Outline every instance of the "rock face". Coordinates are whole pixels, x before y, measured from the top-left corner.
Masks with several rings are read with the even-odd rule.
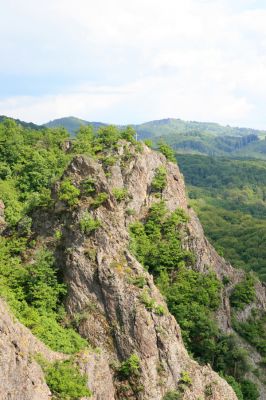
[[[131,222],[144,217],[153,203],[158,200],[151,191],[151,182],[157,168],[163,165],[167,170],[167,186],[163,193],[163,199],[171,212],[180,206],[188,211],[183,180],[177,166],[167,162],[164,156],[145,147],[143,152],[132,157],[126,166],[121,162],[110,168],[108,175],[96,160],[84,157],[75,157],[64,177],[69,177],[76,186],[81,187],[81,182],[89,177],[96,177],[96,193],[104,192],[108,194],[108,199],[103,206],[91,211],[91,205],[87,197],[83,198],[76,209],[65,217],[63,231],[63,246],[67,251],[58,255],[69,289],[69,293],[66,306],[69,314],[73,316],[80,314],[83,318],[79,326],[79,331],[92,345],[102,348],[108,356],[109,360],[124,360],[134,353],[138,354],[141,361],[141,374],[138,380],[138,386],[143,388],[138,393],[128,389],[126,398],[134,399],[160,400],[167,392],[176,389],[182,372],[187,371],[191,378],[193,384],[187,388],[183,399],[197,399],[203,397],[207,387],[211,387],[212,399],[237,399],[229,385],[207,366],[203,368],[190,359],[183,344],[179,327],[174,319],[169,313],[159,316],[147,310],[140,300],[141,289],[130,283],[130,278],[145,275],[150,295],[156,302],[167,309],[163,299],[153,282],[152,278],[129,252],[129,240],[128,227]],[[80,229],[80,222],[89,209],[94,218],[101,221],[102,227],[91,235],[84,235]],[[114,188],[122,188],[128,191],[129,201],[117,202],[113,195]],[[109,399],[125,397],[119,383],[115,383],[115,395],[110,394]],[[120,150],[120,161],[127,150],[122,146]],[[105,399],[95,390],[95,399]],[[107,385],[103,377],[102,386]],[[133,210],[130,217],[127,210]]]
[[[127,143],[120,143],[117,163],[107,170],[101,163],[88,157],[79,156],[72,161],[65,174],[82,192],[82,181],[90,177],[95,179],[96,193],[108,193],[108,199],[98,208],[92,207],[92,198],[82,195],[77,207],[70,209],[59,201],[57,195],[59,184],[54,187],[55,209],[46,213],[38,213],[33,227],[43,242],[49,242],[58,228],[62,233],[61,243],[56,252],[56,256],[69,288],[66,306],[69,317],[79,321],[78,328],[82,336],[88,339],[92,346],[100,349],[99,351],[81,354],[78,361],[81,369],[88,375],[88,385],[93,393],[92,400],[120,400],[125,399],[160,400],[168,393],[178,388],[182,373],[188,373],[192,383],[186,386],[183,399],[188,400],[210,399],[215,400],[238,400],[232,388],[208,366],[201,366],[190,358],[184,346],[178,324],[168,311],[163,298],[153,283],[153,279],[129,251],[129,224],[146,216],[151,205],[158,199],[151,190],[151,183],[157,168],[163,165],[167,171],[167,185],[162,194],[162,198],[171,212],[178,207],[183,208],[191,217],[184,244],[195,253],[197,259],[195,268],[201,271],[211,267],[221,279],[224,275],[230,276],[232,284],[239,281],[244,273],[236,271],[218,255],[205,238],[199,221],[187,204],[183,179],[176,165],[167,161],[164,156],[145,147],[139,154],[134,147]],[[0,302],[0,400],[45,400],[50,398],[49,390],[43,379],[42,371],[30,357],[32,353],[40,352],[49,358],[57,357],[30,334],[28,330],[13,320]],[[140,360],[141,371],[133,388],[118,380],[111,364],[125,360],[133,354],[137,354]],[[150,297],[167,311],[162,316],[146,309],[140,298],[142,290],[131,283],[137,276],[145,276]],[[218,319],[221,327],[226,331],[231,329],[229,298],[230,286],[223,295],[223,300]],[[101,227],[89,235],[82,232],[79,222],[88,214],[101,222]],[[120,202],[115,199],[113,189],[127,189],[128,199]],[[265,288],[259,285],[257,303],[258,307],[265,308]],[[21,392],[21,381],[25,387]]]
[[[45,382],[42,370],[32,356],[37,353],[41,353],[49,360],[57,360],[60,356],[45,347],[46,346],[34,337],[29,330],[12,318],[8,309],[2,300],[0,300],[0,400],[45,400],[49,399],[51,394],[49,389]]]

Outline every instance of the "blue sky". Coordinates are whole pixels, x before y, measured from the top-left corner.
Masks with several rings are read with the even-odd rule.
[[[25,120],[40,123],[56,118],[72,115],[89,120],[117,123],[137,123],[155,119],[173,117],[191,120],[214,121],[224,124],[262,128],[266,129],[266,1],[244,0],[133,0],[47,0],[43,2],[36,0],[10,0],[1,4],[0,23],[0,48],[1,52],[0,73],[0,113]]]

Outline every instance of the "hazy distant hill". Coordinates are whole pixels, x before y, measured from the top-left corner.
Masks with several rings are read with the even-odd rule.
[[[61,126],[66,128],[71,134],[75,134],[79,127],[83,125],[91,125],[95,127],[96,128],[106,125],[106,124],[99,122],[91,122],[87,121],[74,117],[70,116],[72,117],[67,117],[53,120],[43,125],[46,127],[52,128],[55,127],[59,127]]]
[[[156,120],[136,125],[132,125],[137,132],[139,139],[145,139],[150,138],[155,142],[162,139],[169,143],[176,151],[186,153],[204,154],[214,156],[222,156],[227,155],[240,157],[245,157],[266,158],[266,141],[264,139],[266,135],[266,131],[244,128],[225,126],[220,125],[216,123],[209,123],[190,121],[184,121],[180,119],[174,119],[170,118],[168,119]],[[48,122],[45,126],[50,127],[54,127],[63,126],[70,131],[71,135],[75,133],[81,125],[92,125],[96,128],[106,125],[99,122],[91,122],[73,117],[67,117]]]
[[[140,124],[131,125],[137,131],[139,139],[152,139],[154,143],[162,139],[171,145],[176,152],[187,154],[199,154],[213,156],[225,156],[233,158],[253,158],[266,159],[266,131],[247,128],[243,128],[224,126],[214,123],[210,123],[190,121],[186,121],[179,119],[167,118],[169,119],[156,120]],[[40,129],[44,127],[65,127],[74,136],[81,125],[92,125],[97,129],[108,124],[100,122],[88,121],[71,116],[53,120],[41,126],[31,123],[15,120],[22,125],[35,129]],[[5,117],[0,116],[0,121]]]
[[[0,123],[4,121],[3,120],[7,118],[12,119],[17,123],[21,125],[26,128],[29,128],[37,130],[42,129],[43,129],[43,126],[38,125],[31,122],[25,122],[18,119],[10,118],[3,115],[0,115]]]

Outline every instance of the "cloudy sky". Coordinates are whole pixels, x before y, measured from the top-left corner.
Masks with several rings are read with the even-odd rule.
[[[72,115],[89,120],[116,123],[137,123],[150,120],[170,117],[203,121],[213,121],[233,125],[266,128],[266,2],[257,0],[76,0],[8,0],[0,0],[1,7],[0,18],[0,114],[40,123],[56,118]]]

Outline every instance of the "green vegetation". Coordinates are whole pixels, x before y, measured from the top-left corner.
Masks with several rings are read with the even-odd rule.
[[[258,160],[233,160],[192,155],[182,155],[178,154],[177,160],[187,184],[191,204],[199,216],[206,234],[219,253],[231,262],[233,266],[242,268],[248,271],[253,270],[258,273],[260,279],[265,280],[266,276],[265,260],[266,256],[266,249],[264,245],[266,238],[266,162]]]
[[[96,231],[100,226],[101,228],[101,222],[97,219],[93,218],[87,211],[82,217],[80,220],[80,227],[82,232],[86,234],[89,234]]]
[[[194,153],[219,156],[250,157],[264,159],[266,158],[266,140],[262,140],[266,137],[266,132],[252,129],[223,126],[215,123],[211,123],[191,121],[184,121],[180,119],[169,118],[160,120],[147,122],[139,125],[132,125],[141,140],[152,140],[155,144],[163,140],[164,143],[168,143],[175,151],[187,153]],[[64,126],[69,132],[74,133],[78,131],[81,125],[91,125],[97,129],[104,126],[104,124],[86,121],[71,117],[53,121],[47,124],[48,127],[60,127]],[[121,127],[122,131],[126,127]]]
[[[163,400],[181,400],[182,398],[182,396],[180,392],[179,391],[173,390],[174,391],[169,391],[164,395]]]
[[[123,188],[114,188],[113,190],[113,194],[115,198],[117,201],[118,202],[124,201],[128,197],[128,193],[127,189]]]
[[[51,195],[51,189],[54,183],[61,180],[57,196],[70,207],[77,205],[81,195],[93,196],[93,208],[98,207],[107,200],[108,195],[104,193],[96,194],[95,181],[90,177],[77,186],[70,177],[61,177],[67,165],[76,154],[84,154],[104,161],[108,158],[116,159],[120,139],[128,139],[138,152],[134,137],[135,134],[131,127],[120,130],[114,127],[103,127],[96,131],[92,127],[86,126],[81,127],[75,139],[70,140],[69,135],[64,128],[50,129],[32,129],[25,125],[17,124],[12,120],[5,119],[0,121],[0,199],[4,201],[5,207],[5,218],[8,224],[6,236],[0,238],[0,296],[4,297],[18,319],[32,330],[34,334],[54,350],[72,354],[87,346],[87,342],[83,339],[71,328],[67,328],[63,302],[67,292],[67,287],[63,284],[61,273],[58,269],[52,253],[53,249],[49,251],[38,242],[31,231],[32,227],[32,214],[36,208],[48,208],[54,204]],[[102,225],[88,213],[80,219],[80,230],[89,235]],[[54,233],[54,241],[60,241],[63,233],[57,229]],[[31,254],[31,262],[27,262],[28,256],[29,250]]]
[[[108,195],[106,192],[102,192],[98,194],[97,195],[94,199],[92,204],[93,208],[97,208],[104,204],[108,199],[109,196]]]
[[[166,143],[162,141],[161,140],[158,144],[159,149],[164,156],[170,161],[176,163],[176,159],[175,154],[172,148]]]
[[[88,178],[82,182],[82,186],[84,193],[84,194],[89,196],[94,193],[96,189],[95,188],[95,179],[91,177]]]
[[[50,347],[54,350],[64,352],[69,354],[74,353],[87,346],[87,342],[78,335],[73,329],[63,327],[60,322],[64,319],[64,310],[61,305],[66,292],[66,287],[61,281],[59,272],[55,265],[55,261],[51,253],[47,249],[42,249],[37,252],[34,263],[27,265],[23,265],[18,254],[25,249],[26,243],[22,238],[16,238],[8,239],[0,237],[0,295],[7,300],[12,310],[18,319],[26,326],[31,329],[34,334]]]
[[[241,389],[243,394],[243,398],[249,400],[257,400],[259,397],[259,393],[258,389],[254,383],[248,380],[244,380],[241,385]]]
[[[241,386],[232,376],[223,376],[223,374],[221,374],[221,377],[225,379],[228,382],[235,392],[237,396],[238,400],[244,400],[242,391]]]
[[[73,206],[77,204],[79,200],[80,190],[74,186],[70,179],[65,179],[61,184],[60,186],[59,195],[58,194],[59,199],[65,202],[70,206]]]
[[[132,376],[138,376],[140,373],[140,360],[137,354],[133,353],[129,358],[121,363],[117,370],[118,373],[122,380],[123,379],[127,379]]]
[[[249,318],[244,322],[239,322],[236,320],[234,320],[234,327],[236,331],[250,343],[255,347],[256,347],[258,351],[262,356],[266,356],[266,311],[260,311],[253,309],[251,314]]]
[[[165,188],[167,183],[166,180],[166,174],[167,176],[166,169],[163,167],[158,167],[155,172],[154,178],[153,179],[151,185],[153,191],[162,193],[163,189]]]
[[[157,285],[166,298],[169,310],[175,317],[181,327],[183,339],[188,349],[197,360],[204,363],[210,363],[215,370],[233,378],[240,386],[244,375],[251,368],[247,360],[247,352],[238,345],[234,335],[223,335],[216,323],[214,313],[219,308],[221,284],[212,272],[201,273],[191,269],[194,261],[193,255],[182,248],[181,239],[186,230],[187,218],[183,211],[178,209],[172,213],[168,212],[163,202],[158,202],[152,206],[145,221],[132,224],[130,228],[131,238],[131,249],[138,259],[154,276]],[[146,308],[153,311],[153,303],[147,292],[143,291],[141,295]],[[180,389],[184,386],[184,382],[180,382]],[[189,379],[184,375],[184,379],[189,383]],[[213,388],[206,388],[207,392]]]
[[[37,356],[37,360],[41,365],[44,371],[45,375],[46,382],[50,389],[52,393],[54,399],[63,400],[77,400],[83,397],[87,396],[91,396],[91,392],[87,387],[87,381],[86,376],[81,374],[77,367],[74,364],[72,360],[58,361],[52,364],[47,362],[41,358]]]
[[[232,307],[234,307],[238,309],[244,309],[244,307],[248,304],[249,304],[255,299],[255,295],[254,278],[253,276],[249,274],[250,275],[246,275],[245,279],[234,287],[233,291],[230,297],[230,302]]]
[[[167,312],[166,311],[162,305],[157,304],[155,300],[152,298],[150,296],[147,290],[143,290],[140,296],[140,300],[144,305],[147,310],[152,311],[156,314],[159,315],[163,315]]]

